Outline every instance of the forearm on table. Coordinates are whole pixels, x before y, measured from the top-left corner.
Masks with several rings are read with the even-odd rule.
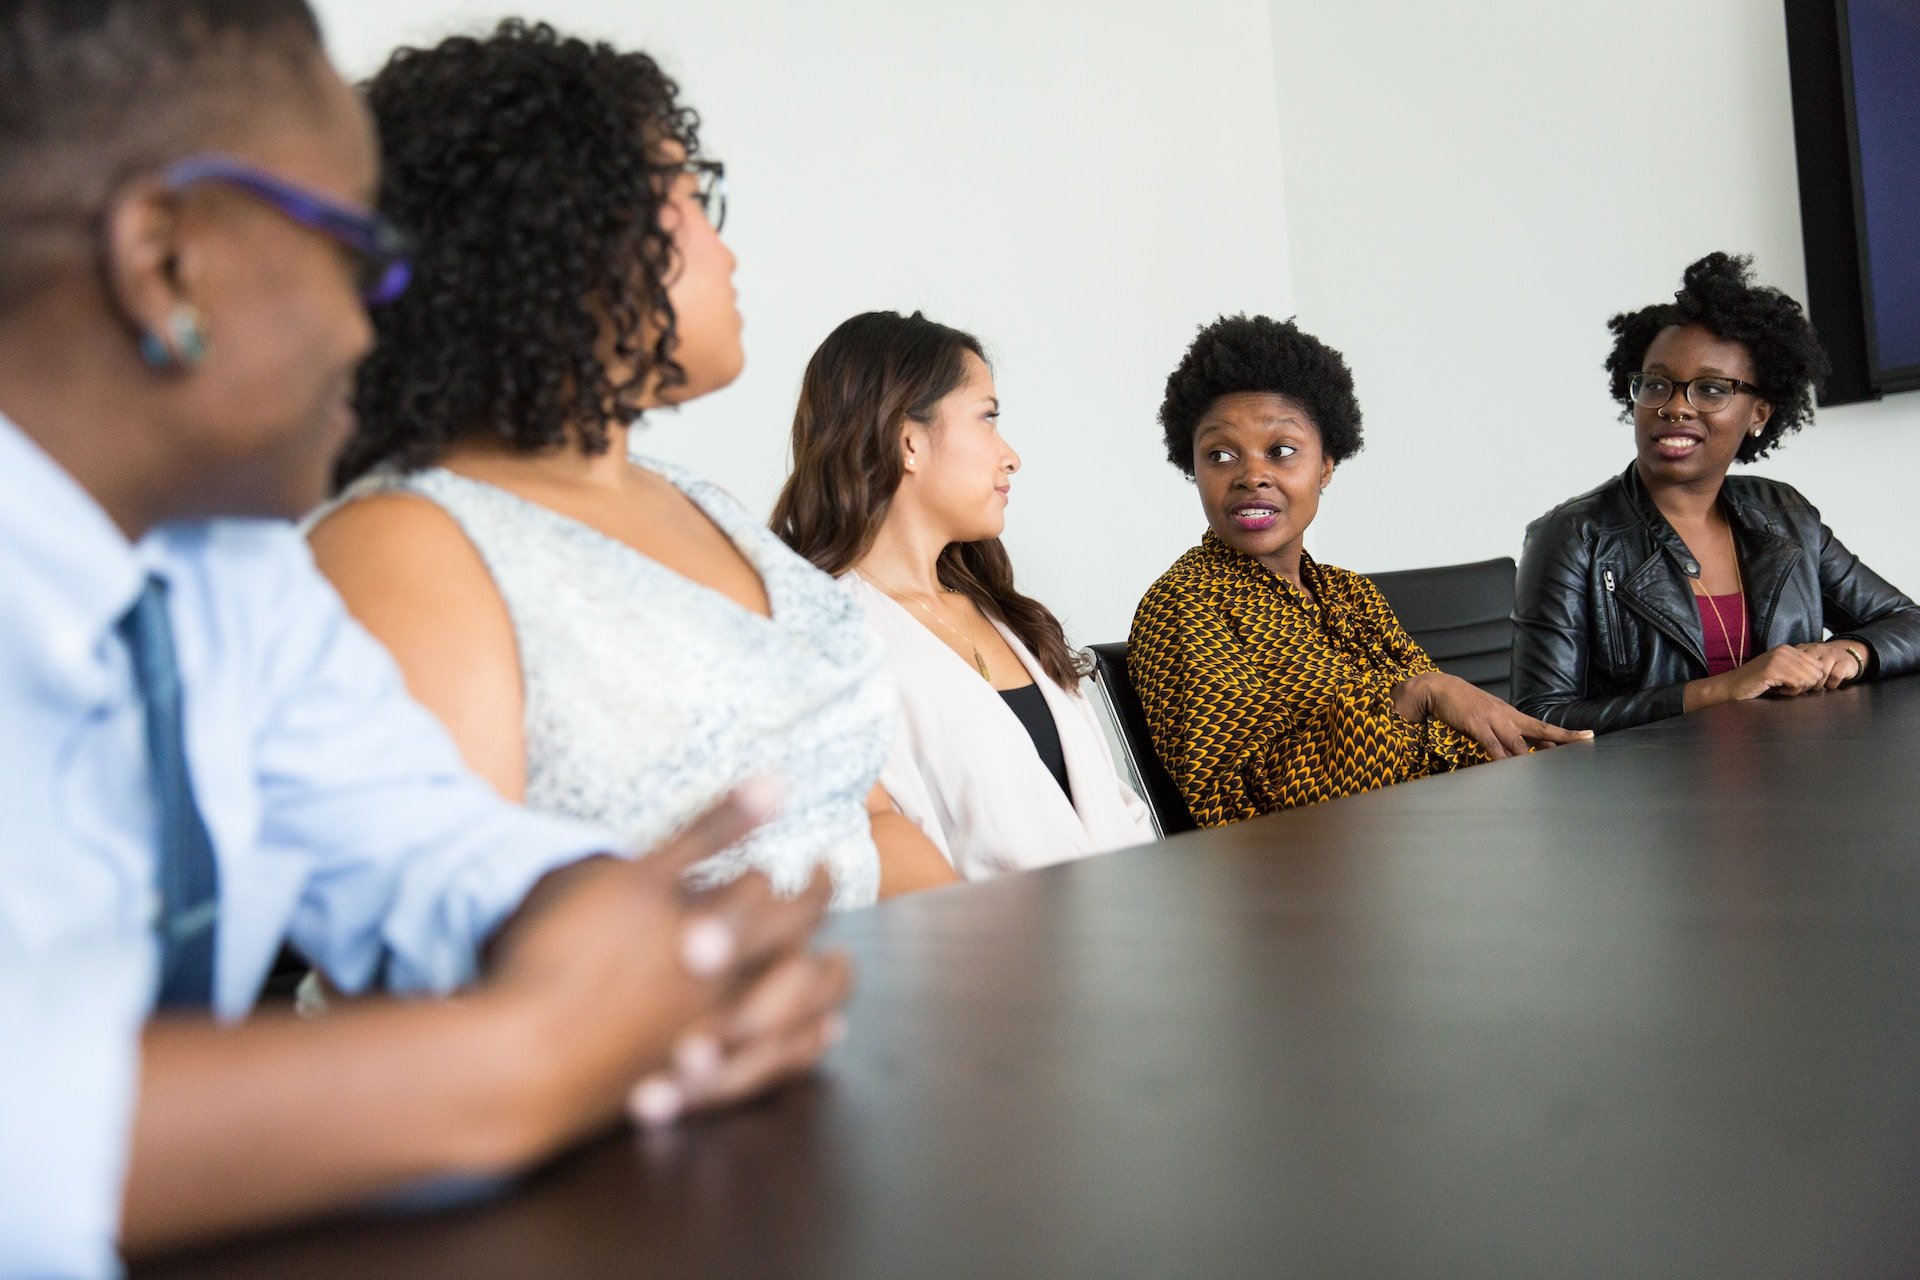
[[[1702,677],[1685,682],[1682,688],[1682,713],[1691,713],[1732,700],[1725,689],[1725,682],[1714,677]]]
[[[1587,729],[1603,734],[1660,720],[1694,710],[1688,703],[1688,687],[1699,681],[1670,684],[1611,696],[1573,698],[1543,704],[1539,699],[1531,699],[1518,709],[1547,723],[1573,730]]]
[[[523,928],[536,917],[547,903],[562,896],[570,884],[584,876],[593,874],[600,865],[616,855],[599,852],[556,867],[537,880],[518,905],[483,942],[480,949],[480,967],[483,973],[491,967],[496,955],[517,929]]]
[[[533,1162],[577,1134],[584,1113],[544,1064],[552,1060],[532,1019],[504,999],[484,993],[461,999],[418,1003],[378,1000],[353,1004],[312,1022],[275,1014],[226,1028],[201,1020],[156,1019],[144,1034],[140,1090],[124,1204],[123,1248],[133,1255],[352,1204],[384,1189],[441,1173],[505,1171]]]

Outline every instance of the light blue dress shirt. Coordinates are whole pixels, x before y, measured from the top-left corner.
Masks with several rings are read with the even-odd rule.
[[[165,577],[184,693],[188,766],[218,861],[222,901],[213,989],[217,1016],[230,1021],[247,1013],[283,939],[289,939],[343,990],[449,991],[474,977],[477,949],[547,870],[616,844],[605,831],[511,806],[467,770],[439,722],[410,699],[392,659],[346,612],[291,525],[265,521],[214,521],[162,527],[131,545],[92,497],[13,425],[0,416],[0,1275],[97,1275],[111,1267],[141,1026],[157,989],[155,820],[141,716],[126,646],[114,630],[150,572]]]

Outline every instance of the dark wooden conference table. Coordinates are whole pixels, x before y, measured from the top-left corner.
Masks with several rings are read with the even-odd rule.
[[[665,1135],[617,1134],[562,1159],[495,1203],[433,1216],[324,1223],[145,1268],[146,1277],[623,1277],[1912,1276],[1920,1273],[1920,678],[1814,697],[1728,706],[1571,747],[1021,877],[936,892],[839,919],[830,931],[862,967],[851,1036],[820,1075],[757,1106]]]

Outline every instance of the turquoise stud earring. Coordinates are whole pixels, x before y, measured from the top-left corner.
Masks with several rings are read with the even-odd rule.
[[[204,360],[207,350],[207,342],[201,315],[193,305],[182,303],[167,317],[165,338],[150,332],[143,332],[139,338],[139,350],[144,362],[155,371],[186,370],[194,368]]]

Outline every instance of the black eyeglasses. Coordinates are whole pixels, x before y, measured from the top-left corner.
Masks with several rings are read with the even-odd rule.
[[[1633,374],[1629,383],[1630,396],[1635,406],[1656,410],[1665,406],[1677,390],[1682,392],[1687,403],[1702,413],[1712,413],[1729,405],[1735,395],[1743,392],[1758,395],[1762,393],[1760,388],[1742,380],[1720,377],[1699,377],[1688,380],[1677,380],[1661,375],[1641,372]]]
[[[718,160],[687,160],[678,166],[679,170],[694,175],[696,179],[694,198],[716,233],[724,227],[727,211],[727,199],[724,164]]]
[[[191,155],[167,167],[161,174],[169,187],[176,190],[209,181],[239,190],[265,203],[289,219],[336,241],[353,255],[357,282],[365,302],[371,307],[391,302],[403,293],[411,278],[409,237],[376,213],[331,199],[239,161],[218,154]]]

